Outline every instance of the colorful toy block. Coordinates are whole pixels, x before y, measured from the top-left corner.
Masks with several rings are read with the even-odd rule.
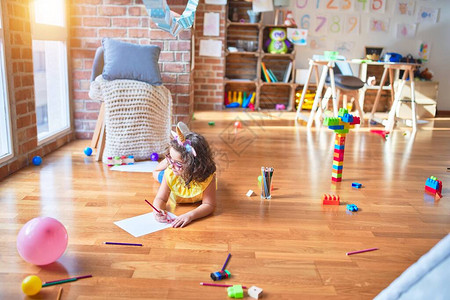
[[[127,157],[125,156],[118,157],[120,156],[111,157],[107,157],[107,164],[108,166],[112,166],[117,165],[115,166],[124,165],[129,165],[134,164],[134,156],[131,155]]]
[[[358,211],[358,207],[354,204],[347,204],[346,207],[346,209],[352,212]]]
[[[323,194],[322,198],[323,204],[324,205],[340,205],[340,197],[337,195]]]
[[[251,297],[255,299],[258,299],[263,296],[262,293],[263,293],[263,289],[260,288],[255,286],[251,286],[248,290],[248,295]]]
[[[346,135],[352,127],[353,129],[355,124],[360,124],[360,118],[349,114],[347,109],[342,108],[339,109],[338,118],[333,117],[325,118],[324,125],[335,131],[336,135],[334,151],[332,178],[332,182],[338,182],[342,181],[343,159],[344,161],[345,141]]]
[[[228,296],[231,298],[243,298],[244,293],[243,290],[242,285],[234,285],[232,286],[227,288]]]
[[[353,182],[352,184],[352,188],[354,188],[358,189],[362,187],[362,184],[361,183]]]
[[[430,176],[432,177],[427,178],[425,186],[425,191],[435,196],[436,195],[438,195],[440,197],[442,197],[442,181],[438,180],[437,179],[435,176]]]

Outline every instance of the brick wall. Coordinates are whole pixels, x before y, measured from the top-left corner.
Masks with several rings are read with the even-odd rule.
[[[77,138],[91,138],[96,124],[100,103],[90,100],[88,95],[92,65],[95,51],[101,44],[101,39],[105,37],[116,38],[125,41],[140,44],[151,44],[159,46],[162,50],[160,56],[160,66],[164,85],[171,91],[173,100],[173,123],[180,121],[188,123],[191,119],[193,112],[193,100],[192,75],[190,66],[191,56],[191,31],[182,31],[177,37],[173,37],[170,33],[157,29],[155,25],[150,19],[141,0],[72,0],[71,4],[70,35],[73,76],[74,121]],[[170,5],[173,10],[179,11],[185,8],[174,6]]]
[[[37,141],[37,132],[34,93],[33,63],[32,56],[32,40],[30,28],[29,6],[28,1],[18,0],[1,0],[4,29],[4,35],[6,66],[6,71],[8,83],[8,92],[10,107],[14,158],[0,164],[0,179],[1,179],[23,167],[29,165],[33,157],[37,155],[43,156],[56,149],[71,140],[73,136],[71,133],[59,138],[38,146]]]
[[[205,39],[210,39],[221,40],[223,43],[223,47],[225,47],[226,6],[220,5],[205,5],[204,0],[200,0],[196,16],[195,39],[194,90],[194,98],[195,110],[221,110],[223,107],[223,101],[224,89],[223,82],[225,71],[225,60],[223,56],[224,52],[222,48],[222,57],[218,58],[212,57],[207,57],[199,56],[199,48],[200,40]],[[204,36],[203,33],[204,12],[215,12],[220,13],[220,28],[218,37]]]

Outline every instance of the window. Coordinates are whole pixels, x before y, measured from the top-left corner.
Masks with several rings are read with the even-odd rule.
[[[66,12],[65,1],[57,0],[36,0],[31,2],[32,43],[33,53],[34,83],[36,107],[36,116],[38,136],[38,141],[41,142],[60,133],[70,130],[70,118],[68,84],[67,49],[67,37]]]
[[[11,127],[9,105],[7,89],[7,85],[6,70],[4,52],[4,44],[2,20],[1,5],[0,6],[0,162],[4,161],[12,157]]]

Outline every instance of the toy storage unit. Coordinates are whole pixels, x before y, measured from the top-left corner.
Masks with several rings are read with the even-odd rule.
[[[261,13],[258,22],[254,23],[250,23],[250,19],[247,11],[252,9],[252,3],[244,0],[230,0],[227,5],[226,28],[225,67],[224,89],[225,93],[236,91],[248,94],[254,92],[256,93],[254,103],[256,110],[274,110],[278,107],[282,106],[288,111],[292,111],[294,108],[295,91],[296,85],[293,81],[295,68],[295,52],[292,47],[286,54],[273,54],[267,53],[264,44],[268,38],[270,28],[288,28],[284,25],[265,24],[274,20],[265,20],[265,14]],[[271,69],[278,82],[266,82],[262,79],[261,62]],[[287,82],[283,82],[284,76],[290,62],[292,65]],[[234,47],[239,50],[236,52],[229,51],[228,47]]]

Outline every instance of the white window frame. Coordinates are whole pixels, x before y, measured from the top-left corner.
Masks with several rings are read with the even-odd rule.
[[[3,95],[2,95],[5,100],[5,108],[7,116],[6,124],[9,137],[8,142],[9,154],[8,154],[0,158],[0,164],[10,159],[14,156],[12,131],[11,116],[10,103],[9,105],[8,81],[6,69],[5,49],[4,36],[4,27],[2,23],[4,18],[3,19],[2,11],[1,2],[0,5],[0,41],[1,39],[0,48],[0,85],[2,85]]]
[[[38,135],[38,145],[41,145],[56,138],[66,135],[72,131],[71,104],[69,92],[69,75],[68,52],[68,18],[67,1],[60,0],[64,2],[64,8],[65,18],[64,27],[57,26],[37,23],[35,21],[35,12],[34,1],[30,1],[30,17],[32,40],[53,41],[59,41],[63,42],[66,50],[64,56],[63,63],[66,70],[65,78],[66,84],[64,93],[66,97],[67,105],[67,113],[68,123],[67,127],[60,130],[52,134],[47,135],[39,139]]]

